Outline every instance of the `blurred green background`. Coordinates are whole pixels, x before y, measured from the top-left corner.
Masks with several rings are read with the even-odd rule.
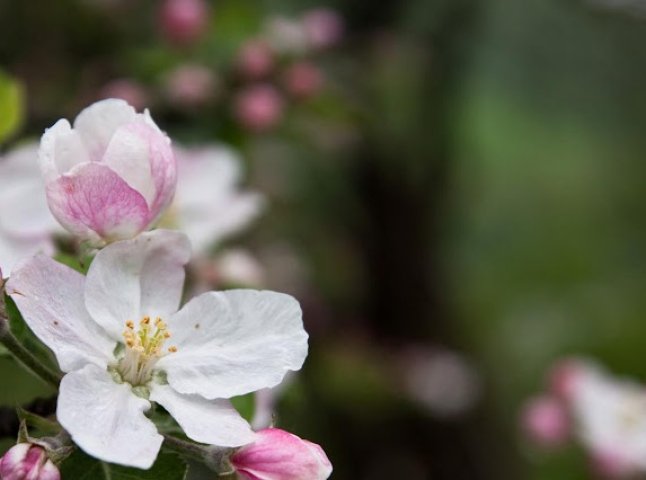
[[[588,479],[585,457],[576,449],[550,454],[535,450],[524,441],[518,430],[518,411],[526,396],[541,388],[544,371],[556,358],[574,353],[595,356],[619,372],[646,379],[643,344],[646,340],[646,163],[646,87],[646,19],[576,0],[420,0],[369,2],[354,0],[333,2],[232,0],[211,2],[210,29],[197,44],[179,48],[163,40],[156,25],[158,1],[0,0],[0,134],[7,148],[21,138],[36,138],[59,117],[71,117],[96,98],[103,85],[116,78],[134,79],[150,92],[152,116],[173,138],[183,142],[225,141],[241,148],[247,162],[248,184],[266,193],[272,204],[259,223],[229,243],[249,246],[269,267],[269,288],[283,289],[299,297],[312,338],[311,354],[303,372],[286,391],[279,404],[278,425],[323,445],[335,466],[335,479]],[[326,86],[315,98],[288,104],[283,121],[270,132],[249,132],[236,123],[230,102],[242,81],[232,73],[235,53],[245,39],[255,36],[270,15],[298,16],[310,7],[334,7],[345,19],[345,36],[340,44],[311,58],[326,74]],[[413,400],[400,381],[411,367],[406,354],[411,348],[441,348],[459,352],[476,373],[480,387],[471,408],[447,418]],[[198,106],[178,107],[164,97],[164,77],[173,69],[191,61],[219,73],[218,99]],[[2,358],[0,403],[22,403],[46,392]]]

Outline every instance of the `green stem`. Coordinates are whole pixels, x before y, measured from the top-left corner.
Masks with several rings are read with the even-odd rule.
[[[9,328],[9,323],[4,306],[4,301],[0,298],[0,343],[25,367],[44,381],[55,388],[58,388],[61,378],[58,374],[52,371],[41,363],[38,359],[17,340],[11,332]],[[0,291],[0,296],[4,293]]]
[[[226,474],[230,473],[227,458],[232,449],[201,445],[166,434],[164,434],[164,447],[189,459],[197,461],[205,465],[218,474]]]

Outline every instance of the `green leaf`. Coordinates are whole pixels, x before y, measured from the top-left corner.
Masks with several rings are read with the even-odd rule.
[[[0,144],[14,133],[22,122],[24,109],[24,93],[22,85],[4,73],[0,72]]]
[[[233,405],[238,411],[242,417],[246,419],[247,421],[251,421],[254,415],[255,411],[255,397],[253,393],[245,395],[236,397],[230,399]]]
[[[13,300],[6,294],[5,299],[6,312],[9,319],[9,323],[10,329],[16,339],[45,365],[56,372],[60,369],[52,353],[35,335],[29,328],[25,322]]]
[[[182,480],[186,479],[187,466],[176,454],[161,453],[150,470],[142,470],[109,464],[95,459],[78,450],[63,463],[61,470],[61,478],[79,480]]]

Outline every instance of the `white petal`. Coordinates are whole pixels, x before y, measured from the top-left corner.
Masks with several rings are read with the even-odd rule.
[[[307,354],[307,335],[303,328],[300,305],[292,296],[269,291],[243,290],[232,290],[221,292],[209,292],[193,299],[168,321],[169,329],[173,336],[171,340],[179,350],[162,358],[158,364],[159,368],[166,371],[170,385],[181,393],[196,393],[207,398],[227,398],[276,385],[282,380],[287,371],[300,369]]]
[[[0,231],[4,231],[11,235],[30,240],[42,240],[54,232],[61,230],[50,211],[46,199],[44,183],[38,161],[38,143],[30,142],[13,149],[0,160],[0,179],[10,179],[11,181],[4,182],[3,187],[0,191]]]
[[[115,99],[109,99],[97,102],[83,110],[76,118],[74,122],[74,129],[78,131],[91,157],[95,161],[99,161],[102,157],[112,136],[118,127],[134,120],[137,115],[133,107],[123,100]]]
[[[261,213],[264,206],[264,198],[259,194],[239,191],[237,184],[241,175],[241,160],[234,151],[223,146],[212,146],[188,150],[175,148],[179,167],[178,185],[174,204],[181,231],[187,233],[196,251],[203,251],[224,238],[244,228]]]
[[[54,181],[59,176],[69,171],[76,165],[90,161],[90,157],[86,148],[82,142],[78,132],[74,131],[67,120],[61,119],[50,128],[47,129],[42,137],[38,154],[39,163],[46,182]]]
[[[150,407],[150,402],[133,394],[129,385],[125,383],[117,384],[106,370],[93,365],[88,365],[84,368],[68,374],[62,379],[58,401],[57,419],[70,434],[75,443],[88,454],[101,460],[113,463],[145,469],[150,468],[155,461],[163,440],[162,436],[158,434],[154,425],[144,414]]]
[[[140,124],[135,122],[124,125],[117,129],[111,139],[103,158],[103,162],[125,180],[128,185],[139,192],[146,200],[150,207],[154,200],[156,192],[155,186],[152,178],[150,154],[151,143],[148,133],[151,127],[146,124],[142,120]]]
[[[17,237],[0,230],[0,268],[8,275],[19,262],[39,253],[51,254],[54,250],[53,242],[47,238],[42,239],[38,238],[28,239]]]
[[[210,247],[220,242],[227,237],[240,231],[250,224],[262,212],[265,202],[263,196],[255,193],[240,193],[232,192],[227,196],[216,199],[202,208],[186,208],[178,211],[178,215],[180,227],[189,237],[196,251],[206,251]]]
[[[150,399],[160,404],[172,415],[182,428],[188,437],[197,442],[226,447],[237,447],[252,442],[255,436],[248,423],[240,415],[228,400],[208,400],[198,395],[192,395],[180,394],[168,385],[153,384],[151,391]]]
[[[91,318],[85,308],[83,300],[84,278],[81,274],[43,255],[39,255],[22,263],[12,274],[7,284],[6,291],[16,303],[26,322],[39,339],[45,343],[55,354],[61,369],[67,372],[83,367],[88,362],[104,366],[112,358],[115,344]]]
[[[181,297],[185,275],[184,266],[190,258],[190,245],[186,236],[182,233],[165,230],[155,230],[138,236],[133,239],[112,243],[98,253],[88,271],[85,290],[85,304],[92,317],[116,339],[120,339],[127,320],[139,321],[143,316],[168,318],[172,314],[177,311]]]

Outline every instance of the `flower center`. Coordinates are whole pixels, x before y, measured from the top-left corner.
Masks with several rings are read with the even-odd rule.
[[[152,377],[154,367],[158,360],[167,353],[162,349],[165,342],[171,335],[162,319],[158,317],[152,325],[150,317],[146,316],[139,322],[139,327],[136,331],[133,320],[128,320],[123,335],[125,346],[125,354],[118,362],[116,369],[124,381],[134,386],[146,385]],[[166,350],[169,354],[177,351],[177,347],[171,346]]]

